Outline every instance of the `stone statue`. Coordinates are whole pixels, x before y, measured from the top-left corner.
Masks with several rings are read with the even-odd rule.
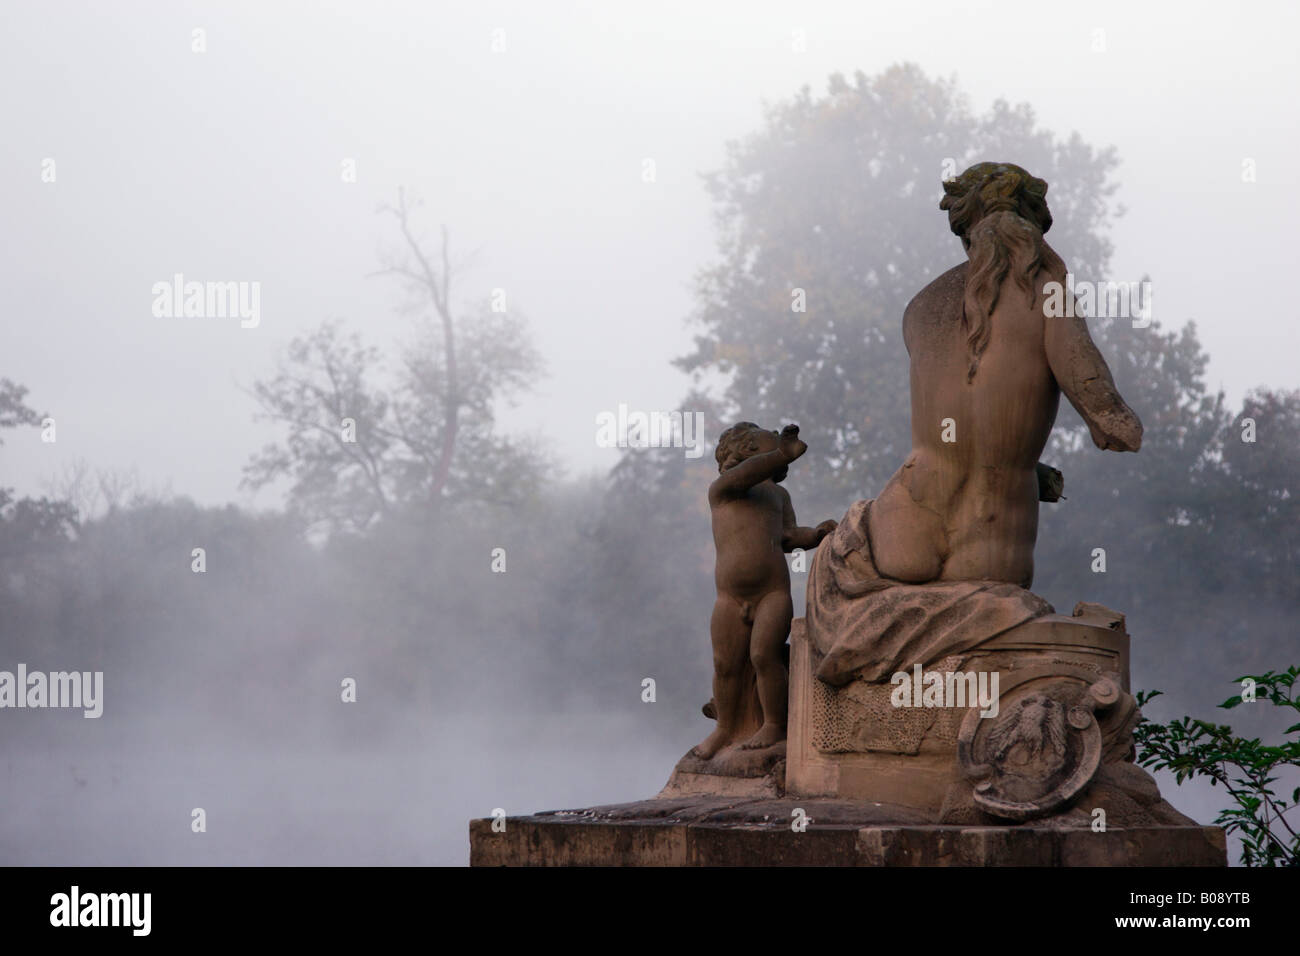
[[[1082,317],[1046,317],[1047,283],[1065,283],[1066,266],[1042,237],[1053,223],[1045,199],[1048,184],[1010,163],[980,163],[944,185],[943,208],[969,259],[928,284],[904,310],[903,333],[910,360],[913,449],[875,501],[855,504],[810,574],[808,625],[827,656],[818,676],[837,684],[860,672],[875,680],[920,657],[969,647],[1051,609],[1026,589],[1032,584],[1039,501],[1059,498],[1060,474],[1037,461],[1050,434],[1062,391],[1081,414],[1098,448],[1136,452],[1141,443],[1142,424],[1122,399]],[[952,587],[899,591],[890,585],[948,582]],[[868,592],[890,592],[864,602],[849,600]],[[872,634],[887,630],[890,637],[877,643]]]
[[[1065,264],[1043,239],[1052,222],[1045,200],[1047,184],[1010,164],[980,163],[945,185],[942,206],[970,258],[933,281],[912,300],[903,317],[903,333],[911,363],[912,453],[874,502],[868,524],[875,564],[883,576],[912,584],[936,580],[991,580],[1031,586],[1039,494],[1036,466],[1054,422],[1061,391],[1081,415],[1099,449],[1136,452],[1141,443],[1142,425],[1117,392],[1107,365],[1091,340],[1084,318],[1044,318],[1045,284],[1065,281]]]
[[[939,823],[1021,820],[1064,814],[1086,792],[1096,807],[1115,809],[1121,823],[1178,823],[1180,816],[1163,802],[1148,775],[1132,765],[1132,728],[1139,715],[1128,685],[1128,641],[1122,614],[1082,602],[1068,618],[1031,591],[1039,502],[1061,499],[1062,475],[1038,460],[1051,433],[1061,392],[1079,412],[1099,449],[1136,452],[1141,444],[1142,424],[1120,396],[1082,317],[1058,318],[1045,307],[1053,283],[1066,284],[1066,265],[1043,239],[1052,222],[1046,203],[1047,184],[1011,163],[979,163],[945,185],[941,205],[969,258],[919,291],[904,312],[903,333],[910,360],[913,450],[875,500],[856,502],[815,556],[809,575],[806,627],[795,627],[788,785],[793,792],[885,801],[934,813]],[[992,685],[998,702],[975,705],[965,689]]]
[[[746,695],[756,691],[762,722],[756,731],[739,744],[744,750],[768,748],[786,738],[788,676],[783,651],[793,616],[789,571],[783,555],[796,549],[811,550],[837,526],[835,520],[824,521],[815,528],[798,526],[789,493],[778,485],[787,475],[789,465],[807,451],[796,424],[787,425],[779,434],[742,421],[727,429],[719,438],[715,452],[720,474],[708,490],[716,557],[715,579],[717,595],[710,626],[714,663],[712,714],[717,720],[716,730],[691,753],[704,761],[735,740],[745,723]],[[752,667],[752,679],[746,682],[746,663]]]
[[[843,519],[800,528],[780,480],[806,449],[793,424],[778,434],[744,421],[723,432],[716,451],[720,474],[708,491],[715,545],[717,597],[713,612],[714,698],[704,709],[718,728],[682,759],[655,800],[518,818],[498,837],[493,820],[471,824],[472,858],[479,863],[738,865],[1225,865],[1224,831],[1198,825],[1164,802],[1152,777],[1134,764],[1133,726],[1141,718],[1129,685],[1129,638],[1122,613],[1082,601],[1066,616],[1031,591],[1039,501],[1062,501],[1063,475],[1040,461],[1063,392],[1103,450],[1138,451],[1143,425],[1119,394],[1083,320],[1044,307],[1066,282],[1065,264],[1043,239],[1051,224],[1044,182],[1011,163],[979,163],[944,185],[943,208],[969,259],[928,284],[905,309],[902,331],[910,358],[912,450],[876,499],[854,502]],[[817,548],[808,572],[806,617],[792,621],[790,578],[782,552]],[[815,822],[819,840],[799,835]]]

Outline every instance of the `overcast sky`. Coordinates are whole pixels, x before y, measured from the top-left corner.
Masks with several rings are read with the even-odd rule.
[[[1155,318],[1176,328],[1195,318],[1212,359],[1209,380],[1236,401],[1251,386],[1300,387],[1296,298],[1281,289],[1295,274],[1294,197],[1282,192],[1299,156],[1296,4],[1274,4],[808,3],[157,3],[73,4],[8,0],[0,45],[0,197],[6,240],[0,271],[6,314],[0,329],[0,374],[30,387],[29,403],[57,418],[58,442],[44,445],[35,429],[2,436],[0,483],[32,493],[75,458],[108,469],[137,469],[145,485],[166,486],[206,503],[278,501],[238,491],[241,465],[277,431],[253,423],[254,403],[238,389],[268,372],[278,348],[326,318],[338,317],[380,346],[402,339],[414,320],[393,310],[402,297],[388,281],[368,277],[394,233],[374,211],[403,185],[421,195],[428,234],[447,223],[455,251],[478,253],[453,295],[458,302],[484,298],[498,286],[530,321],[550,375],[508,422],[544,433],[577,475],[613,464],[615,452],[594,447],[595,414],[609,408],[674,409],[687,383],[668,363],[690,346],[691,276],[715,254],[710,208],[698,173],[719,166],[725,142],[758,127],[762,101],[786,98],[806,83],[820,92],[832,71],[877,73],[900,60],[918,63],[930,76],[954,76],[978,112],[997,98],[1030,102],[1045,128],[1119,150],[1124,216],[1114,228],[1114,278],[1153,277]],[[152,285],[180,272],[190,279],[261,282],[261,324],[248,330],[232,319],[155,318]],[[357,182],[342,182],[343,159],[356,159]],[[206,30],[206,53],[192,52],[193,29]],[[657,182],[641,181],[644,158],[657,163]],[[1257,182],[1242,182],[1244,159],[1254,160]],[[792,52],[793,31],[805,33],[807,52]],[[54,159],[55,182],[42,182],[44,160]],[[1096,29],[1105,30],[1105,52],[1092,51]],[[492,52],[495,30],[504,31],[505,51]],[[925,202],[937,230],[947,223]]]

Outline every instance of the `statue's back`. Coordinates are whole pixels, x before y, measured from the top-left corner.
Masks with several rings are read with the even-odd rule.
[[[961,319],[968,267],[965,263],[943,274],[914,297],[904,315],[904,335],[910,357],[913,453],[879,497],[872,516],[873,547],[882,573],[908,580],[953,579],[992,579],[1028,585],[1032,579],[1032,553],[1036,536],[1038,497],[1035,467],[1054,422],[1059,395],[1044,349],[1042,285],[1051,279],[1044,270],[1037,275],[1033,300],[1008,277],[989,318],[990,332],[973,377],[967,324]]]

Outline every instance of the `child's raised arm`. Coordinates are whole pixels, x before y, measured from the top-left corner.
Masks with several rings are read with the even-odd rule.
[[[724,472],[709,487],[709,501],[714,502],[728,495],[741,493],[772,477],[792,461],[780,447],[772,451],[752,456]]]
[[[754,455],[727,470],[711,484],[709,491],[709,501],[714,503],[727,496],[744,492],[763,481],[776,476],[781,470],[800,457],[807,450],[807,445],[798,438],[799,430],[798,425],[790,424],[784,427],[778,438],[778,447],[772,451]]]

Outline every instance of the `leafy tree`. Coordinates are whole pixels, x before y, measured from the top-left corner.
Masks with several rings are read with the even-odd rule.
[[[15,497],[12,489],[0,487],[0,564],[17,564],[19,559],[30,556],[33,552],[47,550],[69,540],[75,533],[77,525],[77,511],[68,502],[49,498]],[[5,378],[0,378],[0,429],[39,425],[43,416],[25,403],[27,388]]]
[[[612,471],[582,548],[594,557],[583,599],[595,624],[590,644],[580,648],[573,659],[587,661],[594,671],[623,672],[627,681],[652,675],[658,680],[660,699],[676,707],[679,714],[693,715],[710,696],[711,660],[708,623],[714,596],[714,559],[706,492],[718,472],[711,445],[702,457],[687,459],[680,448],[630,448]],[[709,437],[712,442],[721,430],[719,405],[707,396],[692,392],[681,405],[686,412],[701,412],[707,425],[715,423]]]
[[[0,429],[12,428],[27,425],[38,425],[41,420],[40,414],[26,404],[25,399],[28,389],[6,378],[0,378]]]
[[[1300,768],[1300,721],[1284,729],[1283,735],[1292,737],[1278,745],[1265,745],[1260,739],[1235,736],[1231,727],[1185,716],[1165,724],[1142,720],[1133,732],[1140,766],[1173,772],[1177,783],[1204,776],[1214,786],[1222,786],[1234,802],[1217,816],[1215,823],[1241,838],[1241,862],[1246,866],[1300,866],[1300,835],[1286,816],[1300,803],[1300,786],[1284,797],[1273,790],[1283,768]],[[1238,683],[1254,682],[1256,698],[1269,701],[1295,719],[1300,705],[1293,693],[1300,669],[1293,666],[1285,671],[1238,678]],[[1230,710],[1244,704],[1240,693],[1218,705]],[[1159,690],[1138,693],[1140,705],[1160,695]]]
[[[1251,598],[1300,604],[1300,579],[1295,572],[1300,565],[1300,390],[1284,391],[1257,389],[1247,394],[1241,410],[1227,427],[1220,443],[1222,454],[1221,467],[1233,492],[1216,498],[1211,516],[1215,529],[1235,542],[1232,566],[1226,569],[1234,588],[1247,588]]]
[[[0,565],[11,563],[18,567],[37,552],[51,549],[72,539],[78,526],[76,509],[70,503],[48,498],[15,497],[10,489],[0,488]]]
[[[1049,238],[1077,275],[1104,275],[1111,247],[1104,235],[1111,213],[1113,150],[1094,151],[1076,135],[1063,142],[1037,127],[1031,108],[998,102],[985,115],[974,115],[953,82],[930,80],[916,66],[895,66],[877,77],[833,75],[822,98],[805,88],[789,101],[768,106],[763,129],[729,146],[726,164],[705,178],[715,206],[721,258],[697,278],[696,347],[676,364],[698,376],[720,374],[728,379],[723,394],[726,415],[771,424],[797,420],[812,452],[800,466],[819,500],[842,511],[853,499],[874,494],[901,463],[910,447],[908,365],[900,331],[903,309],[914,294],[965,256],[938,208],[942,179],[981,159],[1012,160],[1051,182],[1049,199],[1057,220]]]

